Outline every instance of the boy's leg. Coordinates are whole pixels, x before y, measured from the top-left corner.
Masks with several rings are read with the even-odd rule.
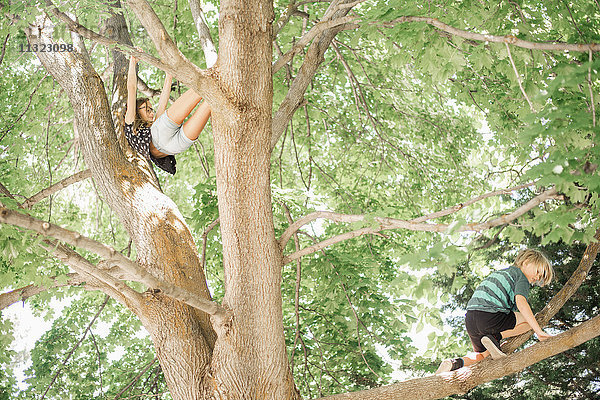
[[[472,352],[462,358],[464,362],[464,366],[469,366],[481,361],[488,356],[489,356],[489,351],[486,350],[485,352]]]
[[[206,124],[211,114],[211,110],[207,102],[205,100],[198,108],[190,118],[184,123],[182,129],[185,136],[192,141],[196,140]]]
[[[435,373],[436,374],[453,371],[463,367],[472,365],[482,360],[490,354],[487,350],[483,353],[473,352],[465,356],[452,359],[447,359],[442,361]]]
[[[179,125],[181,125],[185,119],[202,99],[194,90],[190,89],[185,92],[167,109],[166,113],[169,118],[174,122]]]
[[[516,319],[515,328],[507,330],[501,332],[502,338],[506,338],[510,337],[517,336],[526,332],[531,329],[530,325],[526,322],[524,318],[520,312],[514,312]]]
[[[495,335],[490,334],[483,337],[481,340],[482,343],[490,354],[493,359],[503,358],[507,355],[501,350],[499,341]]]

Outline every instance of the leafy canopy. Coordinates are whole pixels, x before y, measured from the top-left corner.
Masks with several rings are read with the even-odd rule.
[[[407,374],[430,374],[440,356],[464,349],[465,341],[431,333],[427,353],[418,352],[412,340],[426,326],[442,328],[444,315],[438,305],[456,294],[465,296],[495,260],[477,249],[493,238],[503,241],[503,249],[519,248],[526,236],[540,237],[542,245],[557,246],[557,253],[589,242],[598,226],[600,181],[597,168],[600,161],[597,131],[592,114],[596,107],[599,59],[586,53],[540,51],[474,41],[445,33],[423,22],[393,22],[403,16],[428,16],[465,31],[512,36],[534,42],[599,43],[599,10],[596,1],[546,3],[541,1],[493,2],[466,1],[369,1],[358,4],[351,13],[360,17],[360,28],[339,32],[305,95],[306,103],[296,113],[273,152],[271,173],[276,233],[281,234],[289,224],[283,204],[295,220],[317,209],[367,215],[366,221],[350,225],[319,221],[305,227],[298,237],[300,247],[375,223],[375,217],[410,219],[459,204],[484,193],[535,180],[540,188],[556,187],[563,197],[543,204],[512,223],[481,234],[456,233],[460,226],[506,214],[536,195],[532,188],[486,199],[435,222],[453,224],[454,229],[442,234],[396,230],[346,241],[284,266],[282,291],[287,344],[299,390],[307,397],[377,386],[389,381],[393,369],[376,349],[382,346]],[[0,70],[0,147],[0,181],[17,199],[3,198],[1,203],[11,208],[46,187],[84,168],[73,129],[73,112],[68,99],[31,52],[20,52],[27,42],[22,29],[44,10],[32,3],[18,2],[3,6],[7,12],[22,16],[18,22],[1,21],[0,38],[7,38]],[[147,338],[139,338],[139,322],[111,300],[99,317],[106,335],[87,336],[63,369],[46,398],[62,398],[66,392],[84,398],[117,394],[154,356]],[[30,398],[47,387],[102,302],[101,296],[76,288],[56,288],[29,300],[36,313],[50,317],[49,299],[67,297],[73,300],[31,350],[26,390],[16,389],[11,358],[12,329],[5,317],[0,322],[0,397]],[[158,172],[163,189],[180,206],[202,252],[202,233],[218,216],[210,127],[192,149],[178,156],[178,174],[173,177]],[[130,244],[124,229],[87,179],[37,203],[29,213],[128,252]],[[0,286],[4,292],[31,284],[52,286],[51,276],[64,283],[69,270],[38,247],[39,238],[6,225],[0,226]],[[188,6],[159,0],[150,2],[183,53],[196,64],[205,66]],[[324,13],[328,4],[317,2],[304,4],[277,35],[273,60],[290,49]],[[223,297],[220,235],[216,229],[207,234],[206,266],[209,285],[217,302]],[[105,3],[81,0],[59,6],[76,14],[81,24],[94,28],[109,15]],[[282,101],[303,60],[302,53],[274,75],[274,111]],[[86,41],[93,65],[110,92],[110,51]],[[160,371],[151,369],[128,391],[129,395],[164,392]],[[134,44],[155,55],[150,39],[128,8],[123,9]],[[150,87],[161,88],[164,73],[144,64],[139,73]],[[207,18],[217,45],[218,4],[207,1]],[[72,43],[66,28],[57,22],[55,38]],[[278,19],[291,2],[275,1]],[[300,275],[297,315],[295,301],[298,270]],[[291,239],[284,252],[296,251]],[[515,68],[523,81],[523,92],[518,84]]]

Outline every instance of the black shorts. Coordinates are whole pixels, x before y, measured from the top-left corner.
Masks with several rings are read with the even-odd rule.
[[[480,353],[486,351],[486,349],[481,342],[481,338],[486,335],[492,335],[499,341],[502,339],[501,332],[515,328],[516,322],[516,317],[514,312],[505,313],[499,312],[494,313],[476,310],[468,310],[466,314],[465,321],[466,328],[472,343],[474,351]]]

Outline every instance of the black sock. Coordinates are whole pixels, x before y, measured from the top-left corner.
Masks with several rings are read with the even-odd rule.
[[[461,358],[456,358],[451,360],[452,366],[450,370],[451,371],[461,368],[464,366],[464,360]]]

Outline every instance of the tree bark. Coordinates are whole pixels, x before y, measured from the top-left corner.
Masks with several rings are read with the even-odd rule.
[[[136,246],[138,262],[156,277],[181,287],[206,299],[210,297],[195,245],[186,224],[174,203],[157,188],[144,173],[127,161],[117,141],[110,106],[100,77],[85,58],[75,53],[37,53],[44,66],[67,92],[75,114],[75,120],[80,136],[82,153],[100,193],[119,217]],[[213,347],[216,336],[211,326],[208,315],[158,293],[149,292],[144,297],[144,301],[139,310],[134,310],[152,337],[161,366],[174,399],[199,399],[210,398],[207,377]],[[31,43],[50,43],[51,29],[47,19],[43,25],[33,27],[27,33]]]
[[[269,0],[231,1],[221,1],[219,29],[220,35],[219,58],[216,65],[220,88],[229,101],[225,106],[213,110],[212,116],[219,211],[225,274],[225,296],[223,305],[232,310],[233,320],[217,329],[219,336],[215,346],[211,373],[215,378],[215,391],[218,399],[294,399],[298,397],[288,363],[284,338],[281,292],[282,255],[274,233],[270,185],[270,161],[271,119],[273,91],[271,74],[273,5]]]

